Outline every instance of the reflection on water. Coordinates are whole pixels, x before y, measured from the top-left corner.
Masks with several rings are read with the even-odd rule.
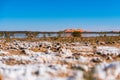
[[[107,35],[101,34],[84,34],[81,36],[88,37],[92,37],[105,36],[119,36],[119,34],[105,34]]]
[[[64,34],[60,34],[62,35],[56,34],[39,34],[36,36],[37,38],[48,37],[58,37],[56,36],[67,37],[72,36],[72,34],[71,33],[68,33]],[[120,34],[105,34],[107,35],[101,34],[82,34],[83,37],[92,37],[105,36],[120,36]],[[27,37],[26,34],[22,33],[18,33],[18,34],[11,35],[10,38],[26,38]],[[5,38],[5,35],[1,36],[0,37],[1,38]]]
[[[38,33],[37,38],[46,37],[57,37],[59,35],[55,34],[39,34]]]
[[[24,34],[14,34],[14,37],[17,38],[26,38],[27,37],[26,34],[22,33]]]

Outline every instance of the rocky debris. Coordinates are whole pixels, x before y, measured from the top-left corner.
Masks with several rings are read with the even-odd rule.
[[[102,59],[98,57],[94,57],[96,58],[92,58],[91,61],[97,63],[102,62]]]
[[[112,60],[113,62],[113,58],[111,56],[107,56],[106,60]]]
[[[77,65],[73,65],[72,68],[73,69],[85,71],[87,72],[88,71],[88,67],[86,65],[82,65],[76,64]]]

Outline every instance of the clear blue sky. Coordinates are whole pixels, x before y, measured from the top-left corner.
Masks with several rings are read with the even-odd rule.
[[[21,31],[19,30],[25,31],[23,30],[32,31],[56,31],[63,30],[67,28],[81,28],[85,30],[101,31],[108,30],[120,30],[120,0],[0,0],[0,30],[16,30]]]

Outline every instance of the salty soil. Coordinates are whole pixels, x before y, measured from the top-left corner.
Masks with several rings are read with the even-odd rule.
[[[97,41],[93,43],[87,42],[74,42],[48,41],[43,41],[23,40],[14,40],[6,41],[5,39],[1,39],[0,42],[0,80],[120,80],[120,68],[119,70],[120,64],[120,41],[117,41],[112,43],[108,43],[101,41],[102,42]]]

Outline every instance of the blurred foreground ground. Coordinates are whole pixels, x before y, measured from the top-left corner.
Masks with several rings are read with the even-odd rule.
[[[120,68],[119,70],[120,64],[120,37],[114,37],[108,37],[80,38],[76,37],[60,38],[56,37],[52,38],[42,38],[40,39],[34,38],[14,39],[16,38],[10,39],[8,38],[4,39],[4,38],[0,40],[0,80],[120,80]]]

